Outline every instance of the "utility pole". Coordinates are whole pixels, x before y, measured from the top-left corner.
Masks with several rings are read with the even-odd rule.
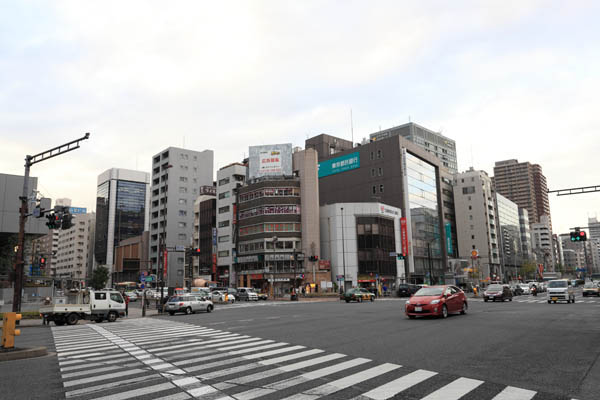
[[[13,312],[21,312],[21,298],[24,285],[24,253],[25,225],[28,215],[28,200],[30,168],[35,164],[74,150],[80,147],[80,142],[89,138],[91,133],[86,133],[83,137],[67,143],[42,152],[32,156],[26,154],[25,161],[25,168],[23,190],[20,198],[21,202],[19,222],[19,229],[17,254],[15,262],[14,292],[13,295]]]

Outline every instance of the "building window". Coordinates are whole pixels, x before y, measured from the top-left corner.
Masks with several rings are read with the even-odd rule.
[[[227,221],[221,221],[218,223],[218,227],[220,228],[224,227],[228,227],[229,225],[229,220],[225,220]]]
[[[187,193],[187,187],[179,187],[179,193]]]
[[[471,215],[469,215],[469,220],[473,220],[473,216]]]
[[[187,216],[187,211],[185,210],[179,210],[179,211],[178,215],[181,216]]]
[[[181,228],[185,228],[187,225],[187,223],[185,222],[178,222],[178,227]]]
[[[229,198],[230,196],[230,192],[228,191],[224,192],[223,192],[219,194],[219,199]]]
[[[476,239],[475,238],[475,235],[471,235],[472,240]]]
[[[229,206],[220,207],[218,211],[219,213],[220,214],[225,213],[230,211],[230,206],[228,205]]]
[[[225,235],[223,236],[219,236],[218,238],[218,242],[221,243],[225,242],[229,242],[230,238],[230,236],[229,235]]]
[[[377,189],[375,185],[373,185],[372,188],[372,194],[376,194],[377,193]]]
[[[179,180],[181,182],[187,182],[188,180],[188,178],[183,176],[181,176]]]
[[[474,186],[471,186],[467,187],[463,187],[462,189],[463,195],[471,194],[475,193],[475,188]]]
[[[376,176],[376,172],[375,168],[372,168],[371,171],[371,177],[375,177]]]
[[[370,152],[370,159],[373,160],[374,160],[374,152]]]
[[[380,159],[383,157],[382,150],[377,150],[377,158]]]
[[[230,178],[228,177],[223,179],[222,179],[218,181],[219,186],[221,186],[229,183],[230,182]]]
[[[472,210],[472,206],[470,204],[468,207],[469,210]]]
[[[177,258],[177,263],[179,264],[183,264],[184,262],[184,258],[180,257]]]
[[[384,191],[384,186],[382,183],[379,187],[380,194],[381,193],[385,192]]]
[[[182,241],[186,240],[187,236],[186,234],[178,234],[178,240],[182,240]]]
[[[218,254],[219,257],[228,257],[229,255],[229,250],[225,250],[223,251],[219,251]]]
[[[378,176],[383,176],[383,169],[384,168],[380,167],[378,169]]]
[[[181,205],[186,205],[187,203],[187,199],[181,199],[181,197],[178,201],[178,204]]]

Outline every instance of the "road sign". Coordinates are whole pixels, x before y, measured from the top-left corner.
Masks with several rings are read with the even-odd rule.
[[[152,282],[154,281],[154,277],[152,276],[146,276],[145,278],[145,282]]]
[[[397,253],[395,252],[390,252],[389,255],[391,257],[396,257],[397,255]]]
[[[475,250],[475,249],[471,251],[471,257],[473,258],[477,258],[478,256],[478,250]]]
[[[344,280],[344,279],[343,275],[338,275],[336,276],[338,281],[343,280]]]
[[[141,289],[144,289],[145,287],[145,286],[143,283],[140,285]]]
[[[185,246],[177,245],[179,246],[175,246],[175,251],[185,251]]]

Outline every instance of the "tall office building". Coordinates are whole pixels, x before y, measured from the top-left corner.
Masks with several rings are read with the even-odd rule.
[[[206,186],[200,188],[200,194],[194,204],[194,226],[193,247],[201,250],[200,254],[192,257],[192,279],[199,278],[211,281],[217,281],[216,238],[216,186]]]
[[[516,203],[520,208],[525,208],[528,212],[530,223],[540,223],[542,215],[547,215],[551,226],[550,211],[546,179],[542,172],[541,166],[537,164],[532,164],[528,162],[523,162],[519,163],[515,158],[510,160],[500,161],[495,163],[494,172],[494,179],[496,191],[510,200]]]
[[[406,218],[408,252],[397,277],[396,283],[403,281],[416,283],[433,282],[444,282],[448,264],[448,243],[453,243],[452,238],[447,237],[452,233],[446,230],[443,204],[441,160],[418,145],[398,134],[387,138],[375,140],[356,147],[324,155],[319,153],[319,202],[321,206],[337,203],[380,203],[401,209],[402,218]],[[319,135],[306,140],[306,149],[313,148],[318,151],[335,150],[335,138],[328,135]],[[359,270],[359,275],[368,274],[368,270]],[[332,266],[332,270],[336,270],[339,266]]]
[[[457,166],[456,143],[454,140],[414,123],[410,122],[409,123],[374,133],[370,135],[370,140],[380,140],[394,136],[401,136],[417,145],[433,155],[440,160],[440,164],[448,170],[452,174],[458,173]]]
[[[495,193],[496,199],[498,230],[500,242],[501,263],[504,274],[509,280],[515,279],[519,276],[518,270],[522,264],[523,260],[521,237],[519,208],[516,204],[498,193]]]
[[[202,186],[212,186],[213,180],[213,150],[195,151],[173,147],[169,147],[153,156],[152,163],[152,168],[150,234],[150,260],[154,271],[159,272],[165,258],[161,252],[161,240],[167,247],[166,267],[164,271],[165,285],[171,288],[182,287],[184,283],[184,253],[181,249],[192,245],[194,226],[194,204]]]
[[[97,182],[97,193],[95,239],[94,253],[97,265],[106,266],[111,273],[111,280],[114,267],[114,250],[120,241],[140,235],[148,228],[148,190],[150,179],[149,174],[145,172],[124,169],[112,168],[99,175]]]
[[[217,269],[216,273],[219,281],[223,284],[234,285],[236,281],[234,265],[237,256],[236,249],[235,227],[237,218],[237,211],[236,207],[237,199],[237,190],[245,183],[247,174],[247,163],[233,163],[222,168],[217,172],[216,203],[217,212],[216,216],[217,230]]]
[[[532,245],[532,249],[538,263],[544,264],[544,271],[554,271],[555,260],[554,257],[554,248],[550,220],[548,215],[541,215],[539,223],[531,223]]]
[[[474,253],[477,257],[473,259],[474,274],[475,279],[500,278],[506,276],[500,267],[500,253],[498,233],[498,226],[495,193],[490,178],[485,171],[476,170],[472,168],[468,171],[454,175],[454,192],[459,250],[459,254],[464,258],[471,258]],[[512,216],[504,219],[512,222],[506,223],[517,223],[514,219],[514,212],[503,203],[503,214],[508,214]]]

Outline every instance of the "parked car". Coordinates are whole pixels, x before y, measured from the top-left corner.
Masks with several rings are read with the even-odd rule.
[[[415,293],[419,290],[419,286],[412,284],[401,284],[399,285],[398,286],[397,293],[398,297],[409,297]]]
[[[139,298],[136,292],[134,291],[128,291],[130,292],[125,292],[125,296],[127,296],[128,297],[130,302],[134,302],[135,301]]]
[[[548,286],[547,299],[548,304],[552,303],[556,303],[559,301],[565,301],[568,303],[575,303],[575,292],[573,287],[568,280],[564,279],[557,280],[553,280],[548,282]]]
[[[363,295],[363,299],[367,300],[367,299],[371,301],[372,302],[374,301],[376,296],[375,293],[363,288],[359,288],[360,291]]]
[[[512,301],[513,294],[508,285],[493,284],[488,286],[484,293],[483,299],[486,303],[489,300],[495,301],[499,300],[504,302],[506,300]]]
[[[254,290],[253,288],[246,288],[242,287],[237,289],[238,296],[240,301],[258,301],[258,296]]]
[[[240,300],[239,295],[239,293],[237,289],[233,288],[227,288],[227,291],[230,296],[234,296],[236,301],[238,301]]]
[[[448,285],[435,286],[425,287],[416,292],[410,299],[406,301],[405,308],[405,313],[409,318],[413,319],[417,316],[438,316],[443,318],[447,317],[449,313],[455,313],[466,314],[468,308],[468,304],[466,296],[462,290],[455,286]]]
[[[268,295],[260,290],[257,290],[255,291],[258,297],[258,300],[266,300],[268,299]]]
[[[182,296],[172,296],[166,304],[166,309],[169,314],[173,315],[178,312],[182,312],[189,315],[198,311],[205,311],[209,313],[215,308],[212,301],[207,299],[204,297],[188,295],[184,295]]]
[[[518,296],[523,294],[523,292],[522,288],[518,285],[511,285],[511,289],[513,296]]]
[[[591,296],[596,296],[600,297],[600,287],[594,282],[586,282],[584,285],[583,289],[582,294],[584,297]]]
[[[361,302],[364,300],[370,300],[370,294],[369,292],[365,290],[368,293],[365,293],[358,288],[352,288],[350,289],[349,289],[341,295],[342,299],[348,303],[351,301]]]
[[[520,287],[523,292],[524,295],[529,295],[531,293],[530,288],[531,287],[527,284],[519,284],[518,286]]]
[[[235,302],[235,296],[231,295],[231,296],[227,294],[227,300],[226,297],[226,291],[220,291],[216,290],[211,293],[211,297],[213,302],[225,303],[226,302],[231,304]]]

